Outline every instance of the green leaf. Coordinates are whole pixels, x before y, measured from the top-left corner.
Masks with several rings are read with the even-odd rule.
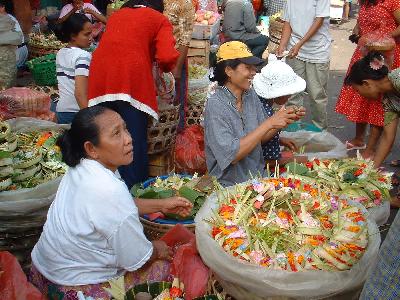
[[[192,202],[194,204],[199,197],[204,197],[205,195],[205,194],[194,190],[185,186],[182,186],[179,190],[179,194],[180,196],[185,198]]]
[[[286,164],[286,166],[285,166],[288,172],[294,174],[294,173],[298,175],[305,175],[309,172],[308,168],[301,164],[295,163],[296,162],[293,162]]]
[[[8,158],[12,157],[11,152],[2,150],[0,150],[0,159],[7,158]]]

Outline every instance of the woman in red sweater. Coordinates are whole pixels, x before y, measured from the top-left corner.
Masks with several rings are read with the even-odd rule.
[[[133,163],[119,168],[120,174],[129,188],[136,183],[144,181],[148,176],[147,131],[148,115],[158,120],[158,111],[155,87],[152,71],[154,61],[163,72],[170,72],[174,67],[179,54],[175,47],[175,41],[172,31],[172,26],[168,20],[163,14],[163,1],[157,0],[130,0],[118,11],[113,14],[108,20],[106,30],[98,47],[92,57],[89,75],[89,89],[88,94],[89,106],[102,105],[110,108],[119,113],[124,120],[133,139],[134,153]]]

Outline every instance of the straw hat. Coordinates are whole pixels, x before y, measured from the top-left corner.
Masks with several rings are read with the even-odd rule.
[[[256,74],[253,80],[253,86],[257,94],[261,97],[267,99],[271,99],[283,96],[291,95],[296,94],[305,90],[306,86],[306,81],[297,75],[296,75],[292,68],[284,62],[277,59],[276,56],[271,54],[268,59],[269,63],[264,67],[262,68],[261,72]]]

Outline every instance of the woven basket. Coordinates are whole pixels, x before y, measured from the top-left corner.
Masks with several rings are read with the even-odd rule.
[[[57,48],[51,47],[45,47],[33,44],[28,44],[28,46],[29,58],[31,59],[43,56],[49,54],[57,54],[58,50],[59,50],[63,47],[55,47]]]
[[[271,20],[269,26],[269,33],[270,37],[271,35],[277,37],[281,37],[284,25],[284,21],[280,20],[282,19],[276,18],[278,19]]]
[[[148,127],[147,135],[148,141],[148,154],[155,154],[163,152],[170,149],[174,145],[176,137],[178,123],[179,121],[179,105],[175,106],[171,105],[159,110],[159,120],[158,122],[153,119],[150,119]]]
[[[52,86],[57,84],[56,61],[56,54],[48,54],[43,56],[33,59],[27,62],[27,64],[32,74],[34,80],[37,85],[44,86]]]
[[[188,107],[186,115],[186,124],[187,126],[194,125],[199,125],[201,124],[201,120],[204,108],[204,103],[203,105],[195,104],[188,104]]]
[[[147,219],[140,217],[140,220],[143,226],[146,237],[151,241],[160,239],[162,236],[175,226],[175,224],[161,224],[147,220]],[[194,233],[195,231],[195,224],[181,224],[185,227]]]

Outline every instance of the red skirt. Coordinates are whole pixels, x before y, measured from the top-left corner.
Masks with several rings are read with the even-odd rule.
[[[382,99],[378,99],[372,100],[362,97],[355,89],[350,86],[346,86],[344,85],[341,90],[336,106],[335,111],[346,116],[349,121],[357,123],[366,123],[378,126],[384,126],[384,113],[382,105]],[[400,67],[400,46],[398,43],[394,55],[393,69]],[[357,47],[351,60],[348,72],[353,64],[357,61],[362,58],[362,55],[359,47]]]

